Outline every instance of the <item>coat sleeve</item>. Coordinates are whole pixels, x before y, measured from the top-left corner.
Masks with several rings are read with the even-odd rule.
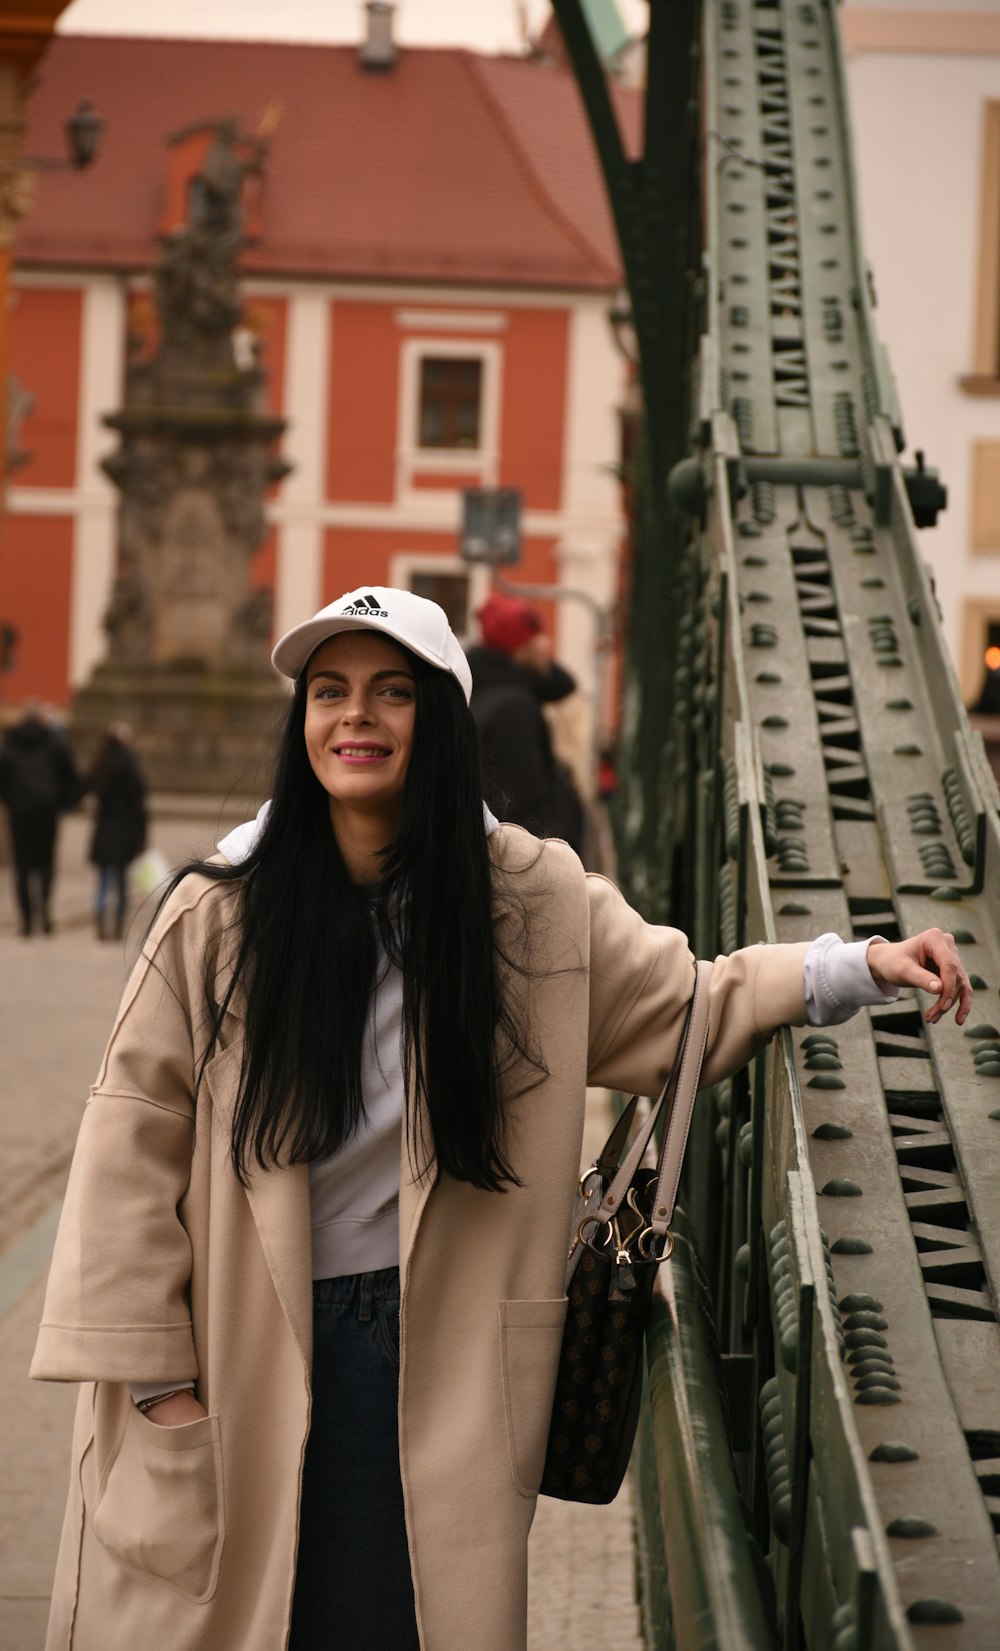
[[[661,1088],[674,1061],[694,980],[694,961],[685,936],[676,929],[648,924],[629,906],[615,886],[602,877],[587,878],[590,912],[590,1003],[588,1069],[590,1083],[652,1096]],[[803,966],[808,943],[752,946],[716,959],[710,992],[709,1042],[701,1083],[708,1085],[738,1069],[784,1024],[806,1024]]]
[[[198,1377],[189,1299],[191,1248],[177,1210],[190,1179],[194,1122],[195,1054],[191,1019],[200,1020],[203,995],[198,982],[190,990],[184,976],[177,923],[160,920],[132,974],[80,1129],[58,1232],[31,1375],[38,1379],[73,1381],[179,1380]]]

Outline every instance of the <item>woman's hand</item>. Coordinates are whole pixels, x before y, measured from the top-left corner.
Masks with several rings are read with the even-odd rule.
[[[962,1024],[967,1018],[972,1002],[972,989],[952,935],[935,928],[900,942],[872,940],[866,954],[869,970],[878,986],[915,986],[936,996],[936,1001],[923,1017],[927,1023],[936,1023],[957,1003],[956,1023]]]
[[[183,1425],[203,1418],[208,1414],[206,1409],[195,1396],[193,1389],[176,1393],[149,1407],[144,1413],[148,1420],[162,1426],[170,1427]]]

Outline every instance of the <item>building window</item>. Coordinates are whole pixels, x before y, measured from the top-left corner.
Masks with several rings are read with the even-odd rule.
[[[970,390],[1000,379],[1000,101],[991,101],[985,104],[980,195],[979,259],[975,319],[973,374],[965,383]]]
[[[970,516],[972,550],[979,555],[1000,555],[1000,439],[976,440],[972,445],[972,490]]]
[[[409,578],[409,588],[414,594],[430,599],[444,609],[453,632],[460,637],[466,635],[471,627],[469,580],[467,572],[443,572],[423,570],[413,572]]]
[[[425,356],[421,359],[419,379],[418,437],[420,449],[478,449],[481,445],[481,420],[483,364],[479,358]]]

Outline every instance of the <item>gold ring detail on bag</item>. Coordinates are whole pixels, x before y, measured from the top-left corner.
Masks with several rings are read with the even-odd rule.
[[[674,1249],[675,1241],[672,1232],[668,1229],[665,1234],[657,1234],[652,1227],[647,1227],[639,1236],[636,1247],[639,1255],[643,1260],[662,1262],[670,1257]],[[662,1250],[658,1254],[652,1246],[657,1238],[662,1238],[664,1242]]]
[[[579,1242],[587,1246],[594,1253],[600,1255],[605,1253],[613,1244],[613,1238],[610,1223],[600,1223],[595,1216],[585,1216],[578,1225],[577,1232],[577,1238]],[[599,1245],[592,1242],[593,1234],[585,1235],[584,1228],[589,1225],[593,1228],[602,1227],[605,1235],[603,1242]]]
[[[596,1165],[582,1173],[579,1179],[579,1191],[581,1196],[588,1200],[601,1184],[601,1177]],[[597,1176],[597,1187],[588,1188],[587,1184],[592,1176]]]

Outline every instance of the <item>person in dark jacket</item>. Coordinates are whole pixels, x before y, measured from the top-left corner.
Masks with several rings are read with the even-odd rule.
[[[7,731],[0,752],[0,798],[8,809],[15,885],[23,936],[29,937],[37,923],[46,934],[52,931],[50,908],[58,814],[76,805],[80,796],[79,780],[66,740],[43,720],[37,701],[26,702],[19,722]]]
[[[89,856],[97,871],[95,914],[97,937],[101,939],[121,938],[123,932],[127,907],[127,870],[129,863],[142,853],[146,837],[145,780],[131,746],[131,729],[126,723],[111,724],[99,754],[86,779],[86,789],[94,793],[97,804],[96,818]],[[109,897],[114,894],[114,917],[109,919]]]
[[[493,593],[477,612],[482,642],[467,651],[473,677],[471,710],[479,732],[488,804],[499,818],[522,826],[543,837],[559,837],[580,853],[583,834],[583,809],[568,769],[555,756],[542,705],[560,702],[576,689],[575,679],[551,658],[550,646],[536,611],[523,599]]]

